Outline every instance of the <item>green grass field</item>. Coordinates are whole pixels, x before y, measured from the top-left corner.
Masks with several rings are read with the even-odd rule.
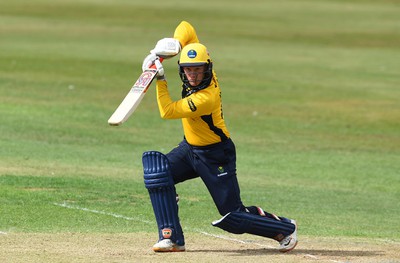
[[[36,1],[17,0],[0,2],[0,230],[3,236],[12,233],[155,233],[154,217],[142,177],[141,154],[148,150],[169,151],[182,139],[181,122],[160,120],[153,85],[133,116],[121,127],[108,127],[107,120],[140,74],[142,60],[160,38],[172,36],[175,28],[182,19],[194,24],[200,39],[210,51],[222,90],[225,119],[237,148],[237,164],[243,202],[248,205],[259,205],[272,212],[297,219],[300,225],[300,235],[318,238],[363,238],[400,243],[400,40],[400,2],[395,0],[377,1],[308,0],[262,1],[252,0],[245,4],[241,1],[176,1],[80,0]],[[219,234],[223,232],[210,226],[210,222],[220,217],[206,189],[200,180],[196,179],[176,186],[181,198],[180,216],[188,237],[193,229]],[[180,85],[176,63],[177,57],[165,62],[166,74],[174,98],[179,99]],[[135,218],[135,222],[77,209],[67,209],[61,204]]]

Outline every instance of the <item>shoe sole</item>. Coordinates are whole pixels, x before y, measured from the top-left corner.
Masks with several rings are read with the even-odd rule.
[[[296,243],[291,248],[287,249],[280,249],[278,250],[282,253],[286,253],[289,252],[295,248],[297,246],[298,242],[297,240]]]
[[[280,252],[284,253],[289,252],[294,249],[297,245],[298,244],[298,240],[296,240],[296,242],[292,247],[288,248],[279,249]],[[295,231],[297,231],[297,223],[298,222],[294,221],[295,227]]]

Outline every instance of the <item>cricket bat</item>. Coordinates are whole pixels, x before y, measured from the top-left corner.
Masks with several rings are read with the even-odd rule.
[[[145,70],[139,77],[124,99],[109,119],[108,121],[109,125],[114,126],[118,126],[125,122],[131,115],[136,109],[145,95],[154,78],[155,78],[158,72],[154,64],[148,69]],[[160,58],[160,62],[162,62],[163,58]]]

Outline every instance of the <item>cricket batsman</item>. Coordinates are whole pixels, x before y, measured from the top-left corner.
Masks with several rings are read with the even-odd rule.
[[[242,202],[236,172],[236,156],[235,147],[224,121],[221,100],[221,91],[212,61],[206,47],[200,43],[195,30],[189,22],[183,21],[177,27],[172,38],[164,38],[158,41],[155,47],[143,61],[143,70],[148,69],[151,65],[155,64],[158,70],[156,85],[157,100],[160,114],[162,119],[182,119],[184,137],[177,147],[166,154],[155,151],[144,152],[142,158],[144,174],[144,182],[150,197],[158,228],[158,241],[153,247],[154,252],[178,252],[185,251],[185,240],[178,214],[177,196],[175,185],[190,179],[200,177],[206,186],[222,218],[211,224],[231,233],[239,234],[248,233],[273,239],[279,242],[279,251],[286,252],[292,250],[297,244],[297,228],[296,221],[269,213],[257,206],[245,206]],[[179,54],[179,75],[182,81],[182,88],[181,99],[173,101],[170,96],[164,70],[159,58],[167,59]]]

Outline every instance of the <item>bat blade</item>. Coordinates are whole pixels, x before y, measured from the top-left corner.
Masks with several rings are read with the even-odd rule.
[[[108,121],[109,125],[118,126],[125,122],[131,115],[136,109],[140,103],[156,75],[157,75],[157,69],[146,69],[140,76],[121,103],[109,119]]]

